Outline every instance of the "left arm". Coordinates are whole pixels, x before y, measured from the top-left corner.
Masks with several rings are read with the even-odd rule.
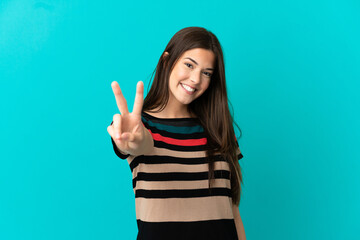
[[[242,220],[240,215],[239,208],[237,205],[233,204],[232,206],[232,210],[234,217],[236,227],[237,231],[238,239],[241,240],[246,240],[245,232]]]

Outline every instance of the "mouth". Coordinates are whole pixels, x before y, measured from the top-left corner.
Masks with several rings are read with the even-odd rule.
[[[180,84],[185,91],[189,94],[192,94],[198,89],[192,88],[190,86],[180,83]]]

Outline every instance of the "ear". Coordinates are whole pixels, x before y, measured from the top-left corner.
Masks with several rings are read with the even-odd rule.
[[[169,54],[166,50],[163,54],[163,57],[166,58]]]
[[[170,54],[166,51],[167,52],[164,52],[162,57],[163,57],[164,66],[166,63],[167,65],[167,59],[169,55]]]

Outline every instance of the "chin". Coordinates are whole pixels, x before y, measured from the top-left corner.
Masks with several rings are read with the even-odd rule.
[[[180,102],[184,105],[189,105],[192,101],[182,101]]]

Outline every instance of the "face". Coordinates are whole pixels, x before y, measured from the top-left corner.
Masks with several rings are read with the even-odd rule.
[[[174,104],[179,104],[186,105],[190,103],[194,100],[199,97],[205,92],[209,85],[214,69],[215,56],[212,51],[200,48],[196,48],[187,51],[179,58],[174,67],[170,75],[169,80],[169,103]]]

